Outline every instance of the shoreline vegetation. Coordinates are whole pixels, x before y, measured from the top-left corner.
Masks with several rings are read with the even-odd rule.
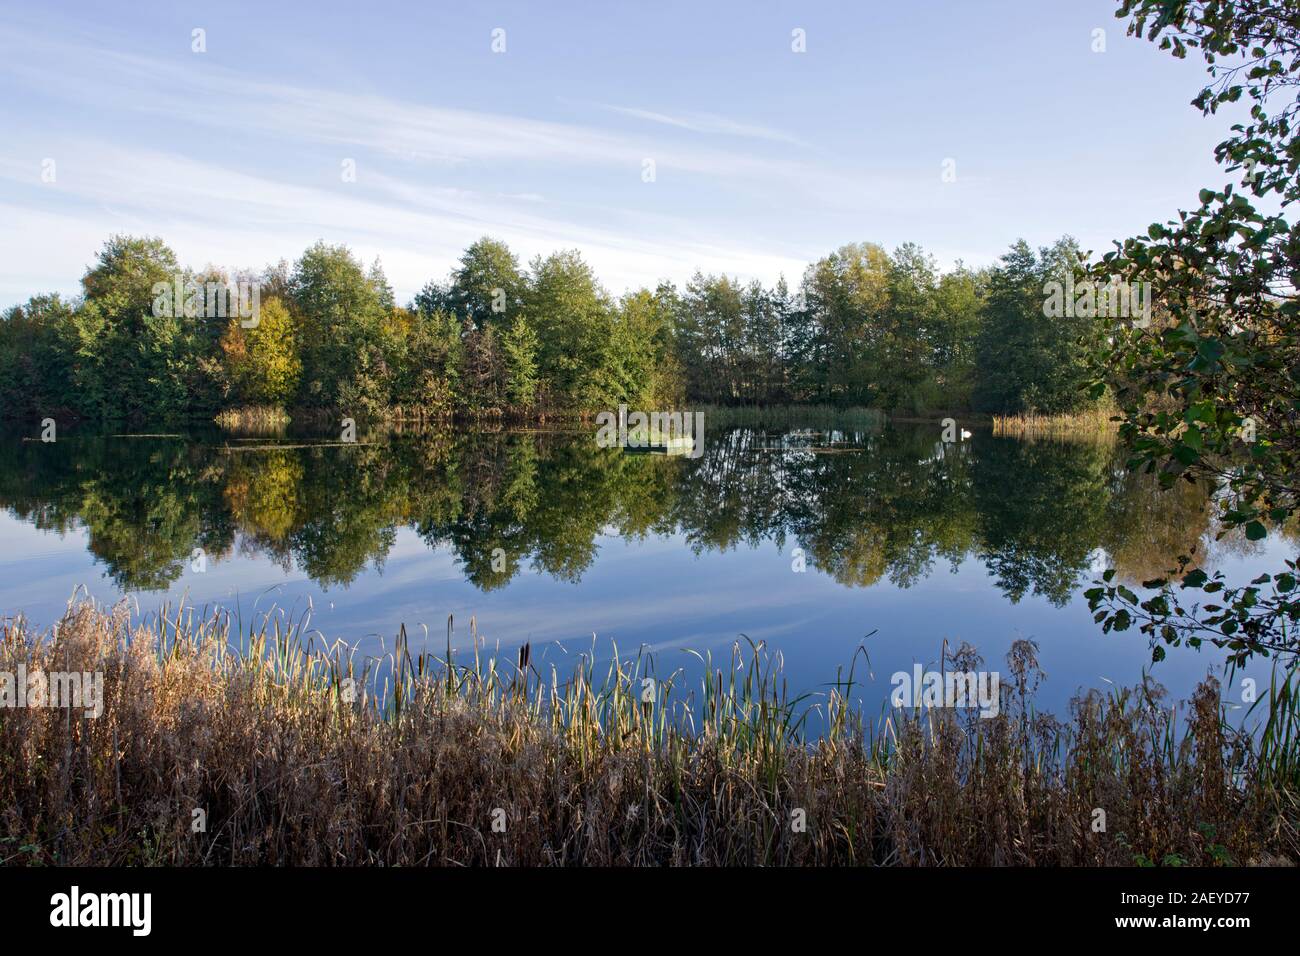
[[[1119,422],[1116,417],[1118,410],[1111,405],[1108,404],[1068,414],[1048,415],[1027,414],[1013,415],[993,415],[991,421],[994,436],[1019,438],[1027,440],[1051,439],[1056,440],[1086,440],[1112,442],[1119,438]]]
[[[696,406],[690,410],[704,412],[706,427],[728,428],[845,430],[877,434],[890,423],[939,425],[950,418],[959,425],[990,429],[994,436],[1035,439],[1112,441],[1118,437],[1119,426],[1114,407],[1105,402],[1094,408],[1053,415],[991,415],[961,410],[914,413],[888,413],[870,407],[811,404]],[[221,430],[235,433],[268,434],[296,423],[320,429],[336,426],[338,421],[315,410],[288,411],[268,406],[249,406],[222,411],[213,421]],[[577,410],[538,418],[509,415],[493,416],[492,421],[471,418],[467,423],[485,427],[502,426],[527,429],[535,425],[552,425],[572,428],[593,423],[599,411]],[[406,415],[399,408],[369,427],[429,424],[434,427],[450,423],[453,419],[432,419],[416,414]]]
[[[0,625],[0,670],[103,672],[103,715],[93,720],[48,708],[0,709],[1,864],[156,865],[1292,865],[1300,855],[1297,748],[1300,716],[1293,685],[1274,686],[1262,703],[1272,720],[1255,734],[1231,728],[1214,678],[1207,678],[1185,707],[1165,701],[1157,684],[1078,697],[1064,723],[1035,710],[1032,697],[1041,677],[1032,642],[1016,642],[1005,662],[1001,714],[985,721],[961,710],[893,710],[870,722],[849,703],[871,663],[856,658],[818,698],[789,696],[775,654],[739,643],[728,660],[697,659],[704,676],[694,688],[649,655],[595,662],[584,654],[567,674],[532,659],[530,647],[494,653],[470,623],[471,652],[454,653],[450,620],[445,654],[413,652],[402,630],[387,656],[362,662],[340,644],[321,652],[307,620],[273,612],[255,626],[186,609],[133,621],[125,605],[110,609],[74,599],[57,629],[38,636],[19,618]],[[944,652],[945,667],[964,671],[982,666],[973,648]],[[805,724],[808,708],[816,708],[825,732],[811,740]]]
[[[879,433],[890,420],[939,423],[944,416],[895,417],[873,408],[816,404],[780,405],[695,405],[689,411],[704,413],[706,427],[725,428],[742,427],[777,430],[791,428],[831,429]],[[551,425],[573,429],[579,426],[594,426],[597,416],[604,410],[577,410],[537,417],[525,415],[496,415],[488,419],[430,418],[416,414],[407,415],[397,408],[378,421],[366,423],[369,428],[426,424],[437,427],[457,421],[483,428],[502,426],[527,429],[536,425]],[[262,406],[251,406],[223,411],[212,422],[225,432],[263,433],[297,424],[310,428],[324,429],[338,426],[336,418],[321,415],[317,410],[291,410]],[[988,423],[988,416],[965,414],[961,417],[968,423]]]
[[[989,430],[994,436],[1025,440],[1080,441],[1112,443],[1118,439],[1120,425],[1112,418],[1116,411],[1108,405],[1059,415],[990,415],[965,411],[892,414],[868,407],[807,404],[762,406],[754,405],[715,406],[703,405],[691,410],[703,412],[706,430],[740,428],[767,430],[801,429],[879,434],[889,423],[941,425],[951,418],[959,426]],[[309,410],[295,419],[295,415],[278,408],[255,407],[226,410],[213,421],[222,430],[237,435],[283,436],[291,425],[298,424],[321,431],[338,425],[337,420]],[[571,431],[593,423],[598,411],[576,411],[537,418],[526,415],[495,416],[489,420],[474,417],[465,422],[478,428],[520,430],[549,426]],[[421,415],[403,416],[399,411],[367,426],[368,430],[401,430],[405,427],[427,425],[434,429],[451,425],[454,419],[430,419]]]
[[[863,406],[805,405],[771,405],[697,406],[691,410],[704,412],[706,429],[750,428],[764,430],[801,429],[879,434],[889,423],[941,425],[951,418],[959,426],[988,430],[993,436],[1032,440],[1115,442],[1119,436],[1119,424],[1110,405],[1059,415],[990,415],[965,411],[897,414]],[[398,408],[377,421],[364,422],[366,432],[403,432],[426,425],[432,434],[458,423],[489,431],[577,430],[593,424],[599,411],[584,410],[546,416],[502,415],[485,418],[433,418],[417,414],[406,415]],[[233,437],[284,437],[289,434],[324,436],[339,427],[340,419],[313,409],[293,410],[267,406],[246,406],[224,410],[210,423]],[[185,438],[188,433],[127,432],[114,437],[144,438],[149,437]]]

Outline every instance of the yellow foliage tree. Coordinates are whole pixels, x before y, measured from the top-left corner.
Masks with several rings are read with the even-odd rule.
[[[232,397],[236,403],[286,407],[296,393],[303,370],[297,347],[298,328],[294,317],[279,299],[273,297],[261,304],[257,324],[245,329],[238,318],[231,320],[222,338],[221,344],[232,386]]]

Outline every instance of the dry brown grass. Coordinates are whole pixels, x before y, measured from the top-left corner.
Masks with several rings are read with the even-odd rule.
[[[1078,440],[1111,442],[1117,439],[1119,424],[1111,419],[1116,413],[1112,407],[1106,405],[1074,413],[1053,415],[1026,414],[1002,416],[993,415],[993,435],[1030,440],[1040,439],[1063,440]]]
[[[281,434],[291,421],[291,417],[284,409],[277,406],[244,406],[224,410],[215,417],[214,422],[223,429],[241,434],[270,435]]]
[[[1079,699],[1065,725],[1034,713],[1031,699],[1039,677],[1031,643],[1018,642],[1004,671],[1002,715],[989,720],[894,711],[871,731],[845,703],[845,682],[819,702],[827,731],[813,743],[802,740],[800,716],[810,701],[788,697],[772,658],[756,648],[721,664],[702,658],[706,680],[685,698],[675,676],[658,681],[655,702],[641,703],[642,676],[655,671],[647,656],[597,669],[588,658],[570,676],[538,673],[532,662],[486,658],[477,639],[469,663],[411,654],[400,639],[386,666],[355,670],[349,654],[313,652],[302,626],[276,614],[240,636],[230,618],[182,613],[140,624],[125,612],[76,602],[54,633],[37,637],[16,620],[0,632],[0,669],[99,670],[105,674],[105,712],[97,720],[56,709],[0,709],[0,860],[12,864],[340,865],[937,864],[1083,865],[1153,862],[1272,862],[1297,859],[1296,780],[1263,773],[1256,744],[1225,729],[1215,682],[1204,683],[1185,716],[1162,704],[1150,688]],[[206,833],[191,832],[196,807],[207,812]],[[1106,832],[1093,833],[1094,807],[1106,812]],[[348,675],[360,683],[356,701],[345,700]],[[791,825],[803,809],[806,831]],[[976,659],[964,648],[963,670]]]

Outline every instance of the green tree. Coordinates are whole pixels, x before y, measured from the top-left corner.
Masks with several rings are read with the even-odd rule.
[[[621,394],[622,399],[644,408],[667,409],[675,406],[682,400],[682,376],[674,325],[677,306],[676,290],[669,284],[663,284],[655,290],[641,289],[625,295],[620,302],[616,318],[614,342],[624,383]]]
[[[746,336],[746,316],[745,289],[738,281],[726,276],[705,275],[697,271],[687,285],[681,301],[678,322],[678,341],[687,378],[688,391],[713,403],[729,404],[743,398],[743,353]]]
[[[459,399],[465,410],[470,412],[499,411],[506,393],[506,367],[497,338],[496,331],[491,324],[479,330],[470,319],[466,317],[461,338],[463,344]]]
[[[1116,392],[1123,420],[1121,431],[1139,466],[1159,475],[1165,487],[1183,479],[1204,482],[1220,492],[1221,520],[1254,541],[1290,523],[1300,500],[1300,439],[1296,428],[1300,403],[1300,225],[1289,214],[1300,194],[1300,147],[1296,122],[1300,115],[1300,22],[1292,5],[1261,0],[1186,3],[1169,0],[1123,0],[1116,16],[1129,17],[1128,32],[1155,42],[1178,59],[1199,50],[1211,79],[1191,102],[1207,116],[1244,100],[1250,110],[1215,149],[1216,159],[1235,180],[1199,192],[1197,205],[1123,242],[1094,265],[1091,276],[1148,284],[1168,320],[1145,328],[1118,328],[1097,355],[1095,393],[1107,386],[1109,368],[1124,370]],[[1124,630],[1136,624],[1155,641],[1196,646],[1207,640],[1228,649],[1238,662],[1251,655],[1298,651],[1297,563],[1235,586],[1184,561],[1170,574],[1147,582],[1152,593],[1144,599],[1114,581],[1113,569],[1087,595],[1107,630]]]
[[[505,243],[485,236],[468,247],[453,270],[448,286],[442,287],[430,283],[417,299],[417,305],[448,311],[462,319],[469,317],[480,330],[490,324],[507,326],[522,306],[526,283],[517,259]]]
[[[0,315],[0,414],[6,419],[32,422],[44,416],[70,417],[78,402],[73,387],[73,356],[76,346],[73,322],[74,308],[57,294],[32,297],[26,304],[13,307]]]
[[[1048,282],[1065,282],[1082,261],[1076,244],[1067,236],[1036,254],[1023,240],[1018,241],[990,273],[986,311],[978,344],[976,406],[982,410],[997,413],[1069,413],[1093,401],[1085,390],[1091,378],[1088,362],[1089,350],[1097,338],[1098,326],[1093,315],[1048,318],[1044,311]]]
[[[935,378],[935,351],[933,338],[937,329],[936,300],[937,272],[934,261],[915,244],[908,243],[899,247],[889,259],[887,286],[888,299],[874,334],[876,346],[867,363],[880,408],[922,412],[939,403]]]
[[[460,326],[453,315],[429,304],[418,297],[414,309],[405,311],[399,325],[400,333],[394,353],[394,395],[404,409],[420,416],[433,418],[446,417],[452,413],[459,393],[464,350]]]
[[[539,343],[539,364],[542,371],[541,393],[544,400],[566,407],[602,407],[615,397],[608,378],[612,307],[607,294],[599,285],[591,269],[575,249],[534,259],[531,268],[531,275],[524,301],[524,311],[536,332]]]
[[[880,345],[880,318],[887,305],[890,262],[884,249],[872,243],[847,244],[807,268],[803,282],[803,293],[814,327],[809,363],[815,370],[810,377],[822,400],[830,402],[872,404],[880,395],[878,383],[873,380],[873,359]]]
[[[73,320],[77,344],[73,371],[81,411],[95,418],[140,420],[172,417],[185,412],[187,405],[185,377],[193,368],[191,342],[185,327],[184,300],[175,295],[178,277],[183,287],[190,276],[181,272],[173,252],[158,238],[138,238],[116,235],[110,238],[82,280],[84,299]]]
[[[536,401],[538,384],[538,374],[537,357],[539,346],[537,337],[523,314],[519,313],[515,317],[503,340],[504,357],[508,381],[508,394],[511,402],[517,407],[523,409],[531,408]]]
[[[963,409],[971,407],[976,381],[976,349],[985,315],[986,274],[970,270],[958,262],[955,269],[942,275],[934,292],[934,326],[931,343],[935,380],[942,403],[948,408]]]
[[[307,406],[345,410],[360,414],[380,414],[389,403],[391,378],[388,352],[391,347],[391,294],[377,265],[367,274],[346,246],[329,246],[320,241],[308,249],[295,265],[289,281],[289,292],[302,328],[302,382],[298,401]]]
[[[781,397],[799,401],[810,401],[816,396],[820,374],[816,367],[817,332],[815,316],[807,306],[804,292],[791,293],[785,279],[781,276],[773,293],[773,301],[782,329],[782,349],[781,353],[783,388]]]
[[[744,355],[741,364],[745,385],[744,392],[748,400],[759,403],[771,403],[779,392],[781,376],[780,370],[782,358],[782,318],[780,312],[780,300],[755,280],[746,289],[743,297],[745,321]]]

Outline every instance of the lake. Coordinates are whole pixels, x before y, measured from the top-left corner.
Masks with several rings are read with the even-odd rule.
[[[598,447],[593,430],[363,434],[355,445],[307,436],[237,438],[215,433],[157,436],[63,435],[54,443],[9,437],[0,468],[0,611],[49,625],[80,586],[101,603],[128,597],[145,615],[179,602],[240,610],[245,622],[277,606],[298,614],[309,606],[320,634],[380,655],[404,622],[414,650],[444,651],[448,615],[455,616],[453,647],[467,650],[471,615],[483,637],[513,662],[518,645],[531,641],[534,665],[566,675],[580,653],[655,651],[660,673],[681,667],[692,685],[700,664],[686,649],[724,659],[744,636],[781,654],[791,691],[820,693],[864,646],[871,664],[858,660],[856,696],[874,716],[888,697],[892,672],[937,664],[944,645],[974,644],[991,670],[1005,670],[1004,654],[1017,637],[1035,640],[1045,675],[1038,703],[1062,717],[1077,690],[1139,683],[1145,667],[1178,698],[1223,659],[1218,650],[1175,648],[1155,666],[1145,638],[1135,631],[1102,635],[1080,594],[1109,564],[1130,584],[1156,576],[1191,548],[1237,582],[1277,566],[1296,544],[1275,534],[1259,544],[1232,537],[1217,541],[1204,494],[1189,486],[1162,493],[1150,476],[1126,473],[1123,453],[1109,443],[1021,441],[980,431],[960,442],[944,444],[938,424],[892,424],[871,432],[712,427],[698,459]],[[1268,662],[1257,662],[1246,673],[1267,679]]]

